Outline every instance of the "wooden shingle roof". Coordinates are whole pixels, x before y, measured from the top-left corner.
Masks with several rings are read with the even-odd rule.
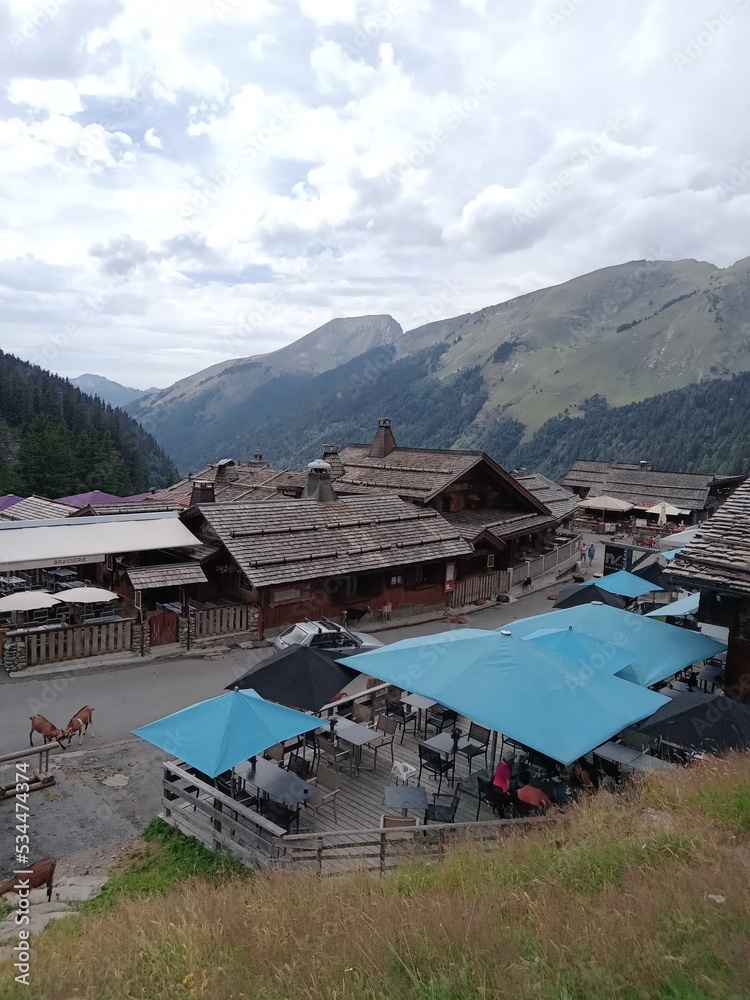
[[[750,479],[736,489],[732,496],[709,518],[704,522],[692,541],[685,546],[674,559],[664,576],[686,587],[713,590],[731,594],[750,595]]]
[[[181,499],[183,506],[188,506],[191,498],[194,482],[204,482],[213,483],[216,502],[235,502],[245,500],[271,500],[283,498],[283,490],[299,495],[304,486],[305,474],[250,464],[218,463],[185,478],[154,495],[153,500]]]
[[[208,582],[206,576],[200,565],[196,562],[190,562],[138,567],[132,567],[125,570],[134,590],[152,589],[162,587],[183,586]]]
[[[550,511],[558,522],[575,511],[578,505],[579,497],[575,494],[544,476],[540,474],[517,474],[513,475],[523,487],[538,498]]]
[[[511,538],[542,530],[556,525],[556,519],[552,516],[509,509],[463,511],[443,514],[444,518],[458,529],[465,539],[472,541],[486,531],[498,541],[503,543]]]
[[[78,509],[71,505],[36,496],[30,496],[14,504],[8,508],[0,515],[0,519],[9,521],[32,520],[39,520],[66,517],[76,513]]]
[[[417,508],[392,494],[370,495],[325,503],[300,499],[199,505],[198,509],[207,525],[228,551],[251,582],[257,587],[335,576],[444,559],[470,554],[472,549],[457,529],[432,509]]]
[[[629,464],[579,461],[574,464],[566,476],[562,485],[571,489],[588,487],[588,497],[605,495],[634,504],[647,504],[651,506],[664,501],[676,507],[692,511],[709,509],[712,489],[719,485],[739,481],[740,477],[718,480],[714,475],[665,472]]]

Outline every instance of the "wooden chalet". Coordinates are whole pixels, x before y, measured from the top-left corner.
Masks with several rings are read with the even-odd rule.
[[[693,540],[680,550],[664,574],[666,578],[683,588],[702,592],[698,616],[702,622],[728,628],[729,636],[724,684],[725,694],[750,704],[750,480],[737,488],[731,497],[703,524]]]
[[[576,461],[567,474],[562,485],[584,499],[602,496],[611,497],[644,508],[649,508],[663,502],[689,512],[686,523],[697,523],[710,515],[742,480],[742,476],[719,477],[708,474],[689,474],[656,470],[646,461],[631,464],[612,462]]]
[[[340,498],[332,487],[328,463],[311,462],[302,498],[198,504],[183,514],[183,520],[217,555],[210,563],[203,563],[210,581],[220,569],[223,591],[260,606],[264,629],[277,628],[301,619],[338,616],[346,607],[384,606],[421,608],[444,605],[447,583],[455,577],[455,560],[470,555],[473,550],[461,531],[432,508],[419,509],[390,492]]]

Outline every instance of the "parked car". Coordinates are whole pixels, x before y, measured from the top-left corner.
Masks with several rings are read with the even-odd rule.
[[[347,629],[329,620],[324,619],[319,621],[305,621],[289,627],[273,640],[273,648],[279,652],[293,645],[301,645],[325,650],[358,651],[362,652],[380,647],[384,644],[372,635]]]

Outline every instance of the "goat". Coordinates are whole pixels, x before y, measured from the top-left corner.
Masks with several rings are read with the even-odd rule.
[[[46,884],[47,888],[47,902],[51,900],[53,884],[53,878],[56,866],[56,861],[51,859],[44,859],[34,863],[28,870],[29,874],[17,874],[12,876],[6,881],[0,884],[0,897],[11,892],[18,893],[22,890],[29,890],[38,888]]]
[[[454,624],[467,624],[468,622],[467,618],[463,616],[454,615],[450,615],[449,611],[446,607],[445,613],[444,611],[443,619],[448,622]]]
[[[527,591],[531,588],[533,582],[531,577],[526,577],[522,582],[522,588]]]
[[[92,738],[94,737],[93,724],[93,713],[94,709],[86,705],[73,716],[65,730],[64,736],[68,738],[70,742],[77,731],[79,738],[79,746],[82,742],[82,735],[87,731],[90,725],[92,732]]]
[[[342,614],[342,624],[345,625],[350,621],[357,625],[365,615],[371,614],[371,609],[369,605],[364,609],[350,608],[344,608]]]
[[[31,726],[29,738],[30,746],[33,747],[33,733],[36,732],[43,736],[43,744],[57,740],[63,747],[61,740],[66,734],[55,726],[47,719],[43,715],[36,714],[30,718]]]
[[[383,621],[387,621],[391,618],[393,607],[392,602],[387,602],[381,606],[380,610],[381,616]]]

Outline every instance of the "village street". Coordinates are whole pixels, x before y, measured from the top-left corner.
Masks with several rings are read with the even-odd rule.
[[[247,650],[235,649],[210,657],[159,660],[120,668],[94,667],[72,672],[56,672],[41,676],[6,679],[0,684],[0,754],[27,746],[30,715],[39,712],[61,727],[84,703],[94,707],[94,738],[87,734],[80,749],[77,741],[52,757],[58,782],[47,791],[31,794],[29,825],[33,857],[53,857],[61,861],[61,871],[74,874],[106,871],[123,845],[133,841],[160,810],[163,752],[132,735],[131,730],[201,700],[221,694],[225,686],[271,652],[264,648]],[[551,610],[547,595],[555,591],[550,587],[512,602],[472,613],[467,620],[471,628],[496,628],[521,618]],[[0,872],[13,867],[14,808],[13,799],[0,800]],[[438,621],[380,631],[379,637],[387,642],[459,627]],[[597,562],[602,560],[602,547],[598,545]]]

